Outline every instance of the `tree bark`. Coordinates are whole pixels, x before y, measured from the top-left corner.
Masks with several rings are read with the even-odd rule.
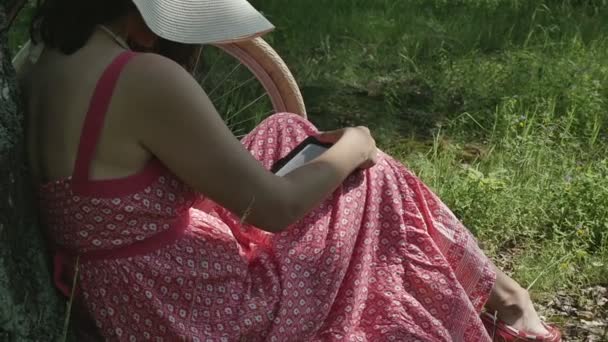
[[[45,242],[38,224],[33,192],[29,185],[25,154],[24,123],[23,108],[8,47],[8,30],[4,29],[12,18],[7,17],[14,13],[21,0],[0,0],[0,48],[0,341],[54,341],[61,333],[64,316],[64,301],[60,299],[52,286]]]

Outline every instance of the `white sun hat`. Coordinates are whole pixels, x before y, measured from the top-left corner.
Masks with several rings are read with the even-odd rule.
[[[147,25],[154,33],[163,38],[175,42],[189,44],[203,44],[229,42],[247,39],[259,36],[274,29],[273,25],[246,0],[133,0],[140,13]]]
[[[168,40],[186,44],[202,44],[225,43],[250,39],[264,34],[274,29],[273,25],[246,0],[132,0],[149,28],[157,35]],[[43,44],[34,45],[29,40],[20,50],[13,59],[13,65],[17,71],[25,69],[35,63],[43,49]]]

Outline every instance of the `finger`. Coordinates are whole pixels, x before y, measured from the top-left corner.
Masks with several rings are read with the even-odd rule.
[[[372,167],[376,164],[373,160],[367,160],[367,161],[360,165],[359,168],[359,169],[364,170],[368,169]]]
[[[368,160],[362,164],[359,168],[362,169],[367,169],[372,167],[377,164],[380,158],[380,150],[376,148],[374,153],[370,156]]]
[[[343,133],[343,129],[339,129],[341,130],[336,130],[324,132],[322,132],[315,136],[315,138],[321,142],[326,143],[335,143],[342,137]]]
[[[363,131],[369,135],[371,135],[370,129],[366,126],[357,126],[357,128]]]
[[[372,159],[375,161],[373,162],[378,162],[378,161],[380,157],[381,153],[380,149],[376,148],[375,151],[375,152]]]

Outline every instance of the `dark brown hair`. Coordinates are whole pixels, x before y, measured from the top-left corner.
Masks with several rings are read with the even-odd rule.
[[[37,0],[37,6],[32,21],[30,32],[31,37],[34,42],[41,41],[47,46],[58,50],[66,54],[72,54],[85,45],[94,31],[97,25],[109,23],[127,15],[130,11],[137,10],[131,0]]]
[[[45,46],[56,49],[65,54],[72,54],[84,46],[93,33],[97,25],[108,24],[128,15],[137,9],[132,0],[38,0],[37,5],[30,28],[30,34],[32,41],[37,42],[41,41]],[[159,37],[156,47],[151,52],[155,52],[171,59],[191,70],[197,57],[198,47],[194,45],[181,44],[163,39]]]

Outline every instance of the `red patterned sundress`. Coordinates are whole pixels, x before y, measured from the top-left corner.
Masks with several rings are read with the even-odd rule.
[[[399,162],[382,152],[378,164],[370,169],[353,173],[337,190],[303,218],[280,233],[272,234],[242,223],[238,217],[195,192],[166,168],[160,160],[154,159],[140,173],[120,179],[91,180],[89,171],[113,90],[123,68],[134,55],[128,52],[118,56],[105,71],[96,88],[86,117],[73,175],[40,186],[41,214],[57,250],[55,257],[56,284],[66,295],[71,292],[61,274],[78,258],[77,294],[105,340],[113,341],[491,341],[479,316],[496,279],[491,263],[478,247],[474,238],[432,191]],[[241,143],[268,169],[307,137],[318,133],[313,125],[297,115],[282,113],[273,115],[257,126]]]

